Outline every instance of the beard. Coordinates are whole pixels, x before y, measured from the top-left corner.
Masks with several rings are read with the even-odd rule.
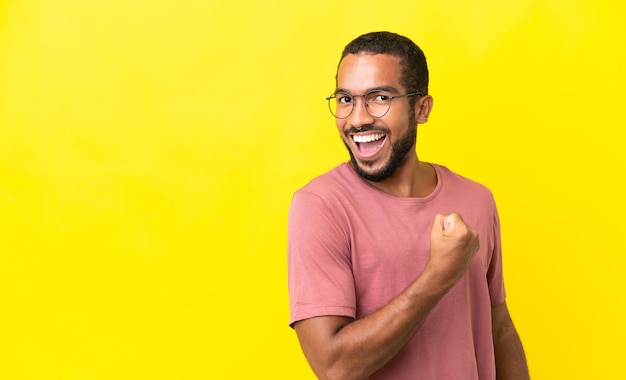
[[[367,180],[375,182],[379,182],[387,178],[392,175],[404,160],[413,147],[416,142],[417,134],[417,126],[414,116],[409,118],[409,125],[408,129],[404,135],[392,144],[391,156],[382,168],[374,172],[367,172],[357,161],[353,153],[347,143],[342,139],[349,153],[352,165],[359,176]],[[376,128],[370,125],[361,127],[361,131],[374,130],[381,130],[389,137],[388,130],[384,129]],[[370,166],[371,162],[366,161],[363,166]]]

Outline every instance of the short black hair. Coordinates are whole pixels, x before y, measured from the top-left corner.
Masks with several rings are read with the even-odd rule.
[[[341,58],[340,63],[346,55],[351,54],[367,53],[374,54],[388,54],[400,58],[400,62],[402,69],[402,74],[401,83],[408,92],[419,92],[423,95],[427,95],[429,78],[427,63],[424,53],[413,41],[408,38],[392,32],[381,31],[364,34],[351,41],[344,49]]]

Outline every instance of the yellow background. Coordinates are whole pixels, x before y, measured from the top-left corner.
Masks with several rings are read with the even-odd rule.
[[[286,217],[292,193],[311,178],[348,158],[323,99],[333,90],[336,65],[343,46],[360,33],[388,29],[411,37],[427,52],[435,105],[430,121],[419,129],[419,158],[441,164],[488,185],[495,193],[502,219],[509,307],[524,342],[533,379],[614,379],[624,377],[625,333],[624,155],[626,74],[624,5],[608,0],[349,1],[158,1],[10,0],[0,2],[0,379],[314,379],[287,324],[286,255]]]

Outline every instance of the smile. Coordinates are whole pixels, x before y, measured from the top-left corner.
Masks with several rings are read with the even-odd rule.
[[[367,143],[375,141],[377,141],[384,138],[386,135],[382,133],[376,133],[378,134],[362,135],[353,135],[353,141],[358,144],[356,145],[363,143]]]
[[[356,146],[359,156],[363,159],[370,159],[374,157],[381,149],[385,145],[386,137],[386,133],[376,133],[353,135],[351,136]]]

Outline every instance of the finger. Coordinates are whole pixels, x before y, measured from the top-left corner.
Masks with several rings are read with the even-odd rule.
[[[440,234],[441,232],[445,230],[443,223],[443,220],[445,216],[441,214],[436,214],[433,222],[432,231],[434,233]]]
[[[443,220],[443,224],[442,226],[443,232],[446,232],[451,230],[454,229],[455,223],[455,216],[454,214],[450,214]]]

